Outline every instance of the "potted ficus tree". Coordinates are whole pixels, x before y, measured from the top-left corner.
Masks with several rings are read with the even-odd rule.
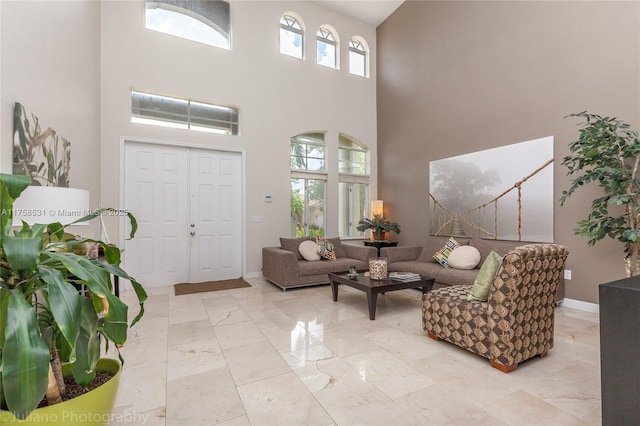
[[[372,238],[375,240],[384,240],[385,234],[387,232],[391,232],[400,233],[401,231],[400,226],[395,222],[389,222],[383,214],[374,214],[373,218],[364,218],[360,220],[356,228],[359,232],[363,232],[369,229],[372,231]]]
[[[571,186],[565,191],[560,199],[562,206],[577,189],[592,182],[597,184],[604,193],[592,201],[591,209],[586,219],[579,220],[574,230],[575,234],[587,237],[589,245],[594,245],[599,241],[607,237],[620,241],[624,247],[624,263],[627,276],[640,275],[640,180],[638,176],[640,165],[640,141],[638,131],[631,129],[630,125],[615,118],[605,117],[585,112],[566,116],[583,118],[578,139],[569,145],[570,154],[564,157],[562,164],[568,168],[567,176],[572,176]]]
[[[70,425],[77,421],[83,424],[107,424],[108,416],[88,406],[87,401],[64,407],[85,396],[62,402],[61,390],[64,386],[59,360],[68,361],[62,369],[83,387],[89,387],[100,368],[118,377],[122,360],[100,359],[101,342],[119,348],[125,343],[129,326],[127,305],[112,293],[111,274],[130,281],[140,303],[140,311],[130,324],[134,324],[143,316],[143,305],[147,296],[141,285],[118,266],[120,262],[120,249],[100,241],[92,240],[64,241],[65,227],[59,223],[28,225],[24,223],[11,234],[13,203],[30,183],[29,176],[0,174],[0,309],[0,405],[0,425],[27,419],[27,424]],[[72,250],[59,250],[60,245],[84,244],[93,241],[104,249],[104,260],[91,259]],[[114,394],[108,402],[100,395],[98,403],[110,412],[116,399]],[[101,209],[73,223],[89,221],[112,209]],[[91,393],[107,387],[118,389],[111,379]],[[137,223],[130,213],[131,237],[135,234]],[[45,398],[49,406],[35,410]],[[52,411],[54,407],[60,407],[59,411]],[[81,294],[79,287],[87,290]]]

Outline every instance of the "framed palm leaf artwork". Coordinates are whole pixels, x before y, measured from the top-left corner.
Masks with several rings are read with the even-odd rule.
[[[37,116],[27,111],[24,106],[16,101],[14,111],[13,174],[28,175],[32,178],[32,185],[43,186],[69,187],[70,155],[70,141],[58,135],[56,131],[49,127],[44,128]]]

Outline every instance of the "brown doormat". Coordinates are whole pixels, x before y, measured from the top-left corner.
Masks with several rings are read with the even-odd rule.
[[[241,278],[234,279],[214,281],[210,281],[198,283],[182,283],[174,285],[175,296],[181,295],[213,291],[246,287],[251,287],[251,285]]]

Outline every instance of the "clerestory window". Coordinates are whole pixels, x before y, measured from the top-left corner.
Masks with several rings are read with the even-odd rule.
[[[196,1],[174,0],[145,0],[145,14],[146,28],[179,37],[230,50],[230,6],[228,2],[219,0],[204,0]]]
[[[284,14],[280,20],[280,53],[302,59],[304,54],[304,30],[300,19],[295,17],[290,14]]]
[[[357,36],[349,40],[349,73],[363,77],[368,77],[368,68],[369,62],[368,49],[364,40]]]
[[[317,64],[336,69],[338,68],[338,41],[335,32],[326,26],[318,28],[317,35]]]

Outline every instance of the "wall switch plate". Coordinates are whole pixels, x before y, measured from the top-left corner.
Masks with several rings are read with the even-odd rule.
[[[572,278],[572,272],[571,270],[565,269],[564,272],[564,279],[567,280],[571,280]]]
[[[257,215],[253,215],[255,216],[252,216],[252,221],[253,223],[257,223],[261,222],[261,217]]]

